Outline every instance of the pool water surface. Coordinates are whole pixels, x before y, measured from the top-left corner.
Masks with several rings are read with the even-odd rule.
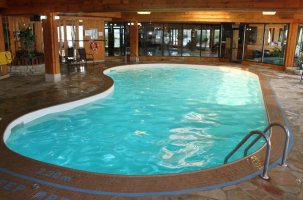
[[[112,68],[105,72],[114,80],[114,91],[110,96],[67,111],[48,114],[23,125],[13,128],[5,143],[10,149],[20,154],[40,161],[75,169],[93,172],[112,174],[135,175],[170,174],[200,170],[222,165],[225,157],[249,131],[258,129],[263,130],[267,125],[267,118],[258,76],[251,73],[237,69],[218,67],[212,67],[190,65],[154,64]],[[253,151],[257,150],[264,143],[261,141],[254,146]],[[242,157],[242,153],[238,153],[230,160],[236,160]]]

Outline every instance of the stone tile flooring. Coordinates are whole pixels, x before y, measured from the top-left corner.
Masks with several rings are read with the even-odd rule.
[[[290,200],[303,199],[303,187],[302,183],[303,179],[303,139],[302,135],[303,131],[303,83],[299,83],[300,76],[273,71],[269,69],[261,67],[257,69],[267,76],[276,95],[290,123],[294,136],[294,144],[293,149],[288,158],[288,167],[284,168],[279,166],[269,171],[270,180],[265,181],[258,177],[252,179],[238,184],[212,190],[173,196],[147,197],[112,197],[111,200],[128,200],[132,199],[137,200],[141,199],[148,200],[223,200],[227,199],[236,200],[262,200],[281,199]],[[46,83],[43,76],[27,76],[11,77],[0,81],[0,119],[15,112],[19,112],[26,106],[46,105],[51,102],[57,101],[68,100],[84,96],[104,86],[103,82],[100,78],[101,68],[115,66],[123,63],[108,62],[100,64],[88,65],[85,70],[83,66],[77,66],[71,70],[63,69],[64,75],[61,82],[55,84],[51,83]],[[233,64],[217,63],[217,65],[225,66],[236,66]],[[238,68],[242,65],[236,65]]]

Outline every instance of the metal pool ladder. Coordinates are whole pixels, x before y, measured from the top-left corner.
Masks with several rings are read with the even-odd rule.
[[[268,136],[267,137],[265,133],[270,130],[273,126],[277,126],[283,129],[284,132],[286,137],[285,140],[283,153],[282,157],[281,166],[285,167],[287,166],[286,162],[287,152],[289,144],[289,138],[290,136],[289,129],[281,124],[276,122],[273,122],[266,127],[263,132],[258,130],[254,130],[248,133],[238,144],[225,158],[224,160],[224,164],[226,164],[227,163],[229,158],[245,143],[246,143],[249,138],[253,135],[259,135],[245,148],[244,152],[244,156],[247,156],[249,148],[250,149],[262,136],[265,140],[266,144],[266,155],[265,157],[263,171],[261,177],[264,179],[269,179],[269,176],[267,175],[269,160],[270,156],[271,144],[270,138],[272,133]]]

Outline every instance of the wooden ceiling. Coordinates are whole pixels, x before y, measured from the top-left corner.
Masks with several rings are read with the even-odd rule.
[[[0,0],[0,14],[5,15],[43,14],[50,12],[72,13],[95,12],[128,12],[146,10],[155,12],[182,11],[216,10],[251,11],[271,10],[282,11],[289,11],[296,12],[303,11],[303,0]]]

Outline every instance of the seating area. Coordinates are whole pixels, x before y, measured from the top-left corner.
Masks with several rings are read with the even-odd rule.
[[[60,58],[61,62],[65,64],[76,64],[80,62],[85,62],[83,63],[87,64],[87,62],[94,62],[94,55],[92,54],[87,53],[85,48],[78,48],[76,51],[76,49],[72,47],[68,47],[70,48],[67,48],[67,55],[63,58],[65,59]]]

